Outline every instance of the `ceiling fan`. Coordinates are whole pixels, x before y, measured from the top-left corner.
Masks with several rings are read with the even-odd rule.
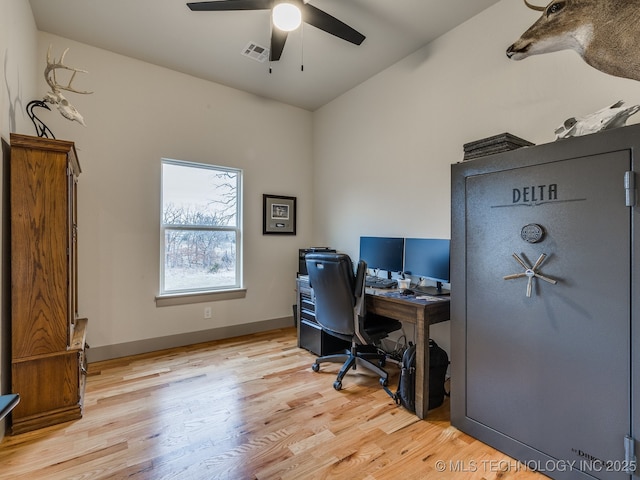
[[[308,0],[220,0],[190,3],[186,5],[193,11],[228,11],[251,10],[272,10],[272,19],[274,23],[271,34],[271,43],[269,55],[269,61],[279,61],[286,42],[289,30],[294,30],[297,26],[284,31],[274,25],[277,21],[274,14],[283,5],[293,6],[292,10],[297,9],[299,20],[309,24],[326,32],[356,45],[360,45],[366,37],[348,25],[323,11],[307,3]]]

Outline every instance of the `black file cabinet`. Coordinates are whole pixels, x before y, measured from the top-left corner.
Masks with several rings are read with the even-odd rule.
[[[314,302],[313,291],[309,284],[308,276],[303,275],[298,277],[297,282],[297,307],[298,329],[298,346],[306,349],[315,354],[320,356],[343,351],[350,348],[350,344],[345,341],[326,333],[316,321],[315,316],[315,306]]]

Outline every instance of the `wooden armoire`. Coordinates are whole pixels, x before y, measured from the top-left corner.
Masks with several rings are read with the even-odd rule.
[[[73,142],[11,134],[10,182],[11,278],[11,377],[12,391],[20,395],[20,402],[11,414],[11,433],[16,434],[76,419],[81,418],[85,378],[85,342],[87,319],[77,317],[77,178],[81,171]]]

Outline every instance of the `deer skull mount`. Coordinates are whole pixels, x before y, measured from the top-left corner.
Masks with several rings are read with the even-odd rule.
[[[45,80],[52,90],[47,92],[44,98],[44,101],[55,105],[63,116],[72,121],[77,121],[86,127],[82,116],[74,106],[70,104],[66,98],[62,95],[61,90],[67,91],[80,94],[90,94],[94,92],[80,91],[72,87],[72,83],[75,77],[76,73],[88,73],[87,71],[71,67],[64,64],[64,58],[69,49],[65,49],[58,61],[51,59],[51,45],[47,53],[47,66],[44,72]],[[60,69],[73,72],[67,85],[60,85],[57,81],[55,72]]]
[[[77,73],[89,73],[85,70],[71,67],[64,64],[64,59],[69,49],[65,49],[59,60],[52,59],[51,51],[52,47],[50,44],[47,54],[47,65],[44,71],[44,78],[51,89],[45,95],[42,101],[32,101],[27,106],[27,110],[28,114],[35,126],[39,137],[54,137],[50,129],[33,113],[33,107],[41,107],[49,109],[46,103],[54,105],[63,116],[69,120],[76,121],[86,127],[83,116],[79,112],[65,97],[61,91],[66,91],[81,94],[90,94],[94,92],[76,90],[72,85],[72,83]],[[56,75],[56,70],[64,70],[72,73],[66,85],[58,82]]]

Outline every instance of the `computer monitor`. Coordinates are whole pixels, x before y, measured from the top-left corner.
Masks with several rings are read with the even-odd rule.
[[[420,287],[420,291],[430,295],[442,295],[450,293],[442,288],[442,283],[450,283],[450,239],[442,239],[407,238],[405,244],[404,271],[411,275],[426,278],[436,282],[436,287]]]
[[[370,269],[387,271],[388,278],[391,278],[391,272],[401,272],[403,267],[404,237],[360,237],[360,254],[359,258],[367,263],[367,267]]]

